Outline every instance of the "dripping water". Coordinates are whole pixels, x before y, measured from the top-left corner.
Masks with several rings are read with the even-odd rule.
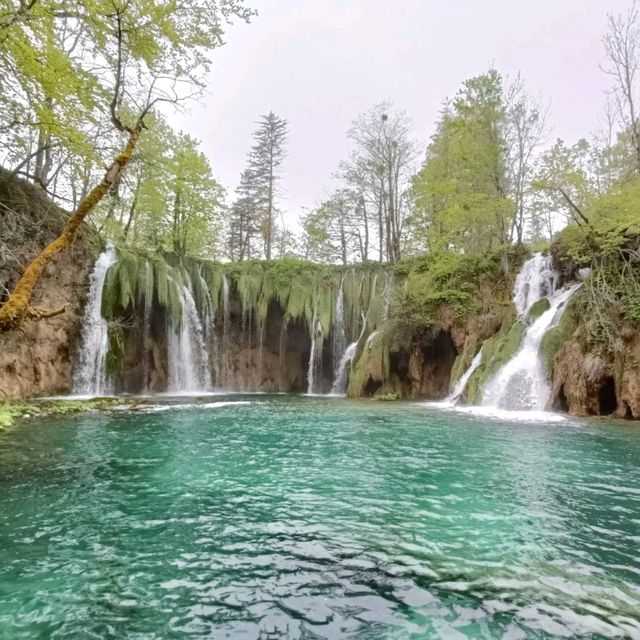
[[[454,403],[461,397],[471,376],[480,365],[482,362],[482,349],[475,356],[467,369],[458,381],[451,392],[445,400],[445,402]]]
[[[202,324],[190,289],[186,285],[179,288],[182,311],[179,323],[171,322],[167,332],[168,336],[168,361],[169,369],[168,390],[172,392],[187,392],[207,390],[210,386],[210,375],[207,350],[205,344]]]

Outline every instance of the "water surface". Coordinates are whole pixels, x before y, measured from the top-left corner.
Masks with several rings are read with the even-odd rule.
[[[35,421],[0,434],[0,638],[30,638],[463,638],[640,637],[640,427],[609,422],[518,423],[443,411],[416,405],[277,396],[232,396],[198,401],[191,398],[134,413],[98,414]]]

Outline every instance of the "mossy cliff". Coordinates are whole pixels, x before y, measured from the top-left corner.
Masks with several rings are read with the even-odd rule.
[[[583,277],[584,282],[567,309],[559,325],[544,337],[541,348],[552,384],[549,407],[576,415],[614,415],[618,417],[640,419],[640,221],[635,204],[622,215],[602,215],[588,227],[569,226],[558,237],[552,248],[556,264],[567,278]]]
[[[116,264],[108,270],[102,300],[102,313],[108,322],[109,350],[106,366],[118,392],[165,391],[168,385],[170,332],[184,323],[185,288],[191,293],[202,327],[212,386],[239,390],[306,391],[312,342],[316,351],[316,392],[329,392],[340,357],[349,344],[355,343],[355,355],[348,369],[348,395],[353,397],[414,398],[444,398],[482,348],[482,363],[472,375],[461,400],[468,403],[480,402],[484,385],[520,347],[525,327],[549,307],[545,298],[533,305],[525,321],[518,321],[511,299],[514,278],[527,254],[522,249],[509,252],[506,273],[504,250],[479,256],[442,252],[389,265],[373,263],[345,267],[315,264],[295,259],[225,263],[118,247]],[[615,250],[627,257],[623,260],[601,252],[587,261],[583,235],[576,239],[562,234],[551,249],[564,282],[575,280],[585,265],[593,268],[557,325],[545,335],[540,349],[552,387],[550,407],[581,415],[606,414],[640,418],[640,272],[633,237]],[[19,398],[70,392],[79,345],[80,324],[90,270],[101,248],[96,236],[85,227],[72,251],[59,256],[46,272],[36,293],[43,306],[67,306],[65,315],[25,326],[24,333],[5,336],[0,349],[0,396]],[[0,173],[0,283],[8,290],[17,279],[21,266],[59,229],[66,216],[31,185]]]

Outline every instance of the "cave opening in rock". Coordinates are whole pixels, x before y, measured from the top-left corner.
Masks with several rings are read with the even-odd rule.
[[[369,397],[373,396],[381,387],[382,383],[379,381],[374,380],[370,375],[364,388],[364,394]]]
[[[568,412],[569,408],[568,403],[565,392],[564,384],[560,389],[555,400],[552,407],[556,410],[564,412]]]
[[[599,411],[599,415],[609,415],[615,412],[617,405],[617,399],[615,387],[615,382],[612,376],[608,376],[604,381],[598,393]]]

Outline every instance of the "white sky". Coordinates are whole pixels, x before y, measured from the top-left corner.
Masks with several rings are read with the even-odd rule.
[[[606,13],[626,12],[632,0],[246,0],[260,12],[249,25],[241,23],[228,28],[225,47],[217,51],[209,81],[210,95],[179,117],[178,125],[201,140],[218,179],[233,193],[244,165],[258,116],[272,110],[289,121],[288,156],[283,166],[281,206],[291,221],[306,207],[315,207],[329,191],[332,174],[350,149],[345,135],[354,116],[383,100],[390,100],[412,118],[416,140],[426,147],[444,98],[454,95],[463,81],[493,66],[504,75],[513,76],[520,70],[530,91],[543,96],[550,106],[551,138],[561,137],[570,143],[594,130],[601,115],[610,80],[598,67],[603,61],[602,37],[606,28]]]

